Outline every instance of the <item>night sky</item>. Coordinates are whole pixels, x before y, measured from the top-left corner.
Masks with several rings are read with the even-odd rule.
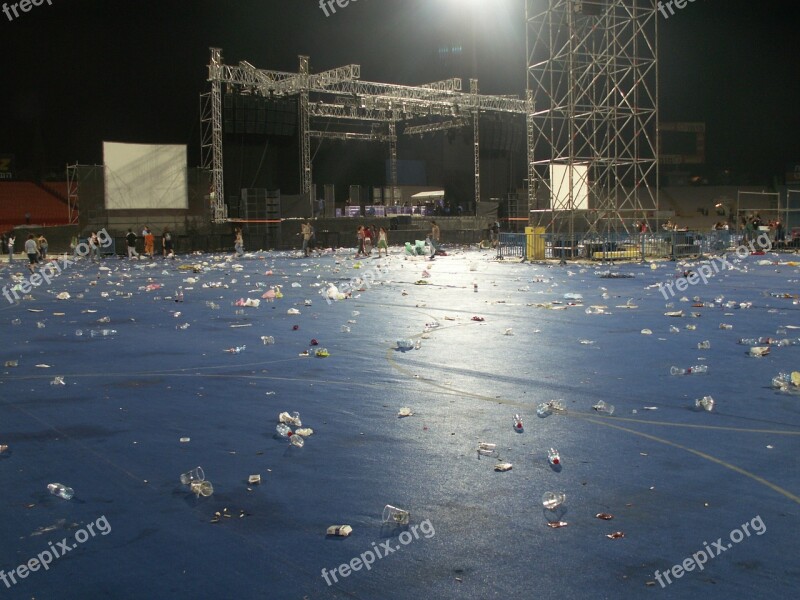
[[[11,21],[0,12],[0,48],[3,58],[0,100],[0,153],[16,154],[18,173],[29,168],[34,175],[63,170],[65,162],[102,163],[102,141],[188,144],[191,166],[199,161],[199,94],[207,89],[208,46],[222,46],[227,64],[247,60],[260,68],[297,71],[297,54],[309,54],[313,72],[349,63],[361,64],[363,80],[418,84],[454,76],[479,77],[482,93],[524,93],[525,83],[524,0],[356,0],[326,17],[317,0],[237,0],[223,3],[204,0],[51,0],[52,7],[45,2]],[[660,101],[661,121],[706,121],[708,128],[707,152],[709,168],[728,168],[770,180],[772,175],[782,175],[787,165],[800,160],[800,74],[795,64],[800,54],[800,40],[792,10],[796,1],[697,0],[659,23]],[[460,58],[442,60],[442,47],[462,49]]]

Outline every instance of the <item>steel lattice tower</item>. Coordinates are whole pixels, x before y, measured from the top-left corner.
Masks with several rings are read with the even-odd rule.
[[[552,232],[571,236],[627,231],[635,220],[651,221],[658,211],[657,177],[658,171],[657,11],[655,0],[526,0],[528,71],[528,98],[532,107],[527,119],[529,193],[532,221]],[[563,175],[551,177],[554,164]]]

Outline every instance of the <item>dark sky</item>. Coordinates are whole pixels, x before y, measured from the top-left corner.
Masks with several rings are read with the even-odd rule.
[[[51,0],[52,6],[45,3],[11,21],[0,12],[0,54],[3,58],[0,98],[0,152],[17,155],[17,169],[46,166],[60,169],[65,162],[102,163],[102,140],[188,144],[191,164],[198,163],[199,125],[198,93],[205,91],[209,46],[221,46],[228,64],[246,59],[260,68],[296,71],[298,54],[309,54],[314,72],[349,63],[362,64],[362,79],[412,84],[454,76],[479,78],[483,93],[522,93],[525,86],[524,0],[358,0],[326,18],[317,0],[232,0],[224,3],[205,0]],[[661,121],[694,120],[708,123],[708,157],[711,164],[770,175],[782,173],[787,164],[800,160],[800,74],[795,66],[800,50],[792,1],[697,0],[667,19],[659,19],[660,101]],[[462,59],[451,65],[437,59],[440,47],[463,47]]]

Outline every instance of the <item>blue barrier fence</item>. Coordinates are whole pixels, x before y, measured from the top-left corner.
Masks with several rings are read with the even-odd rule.
[[[527,257],[528,248],[540,248],[540,254],[533,259],[559,259],[563,260],[578,259],[601,260],[642,260],[657,258],[677,259],[687,257],[697,257],[733,251],[748,241],[743,234],[729,231],[698,232],[694,231],[664,231],[632,234],[580,235],[571,236],[555,233],[536,234],[516,233],[500,233],[497,255],[498,259]],[[778,244],[774,248],[780,249],[782,245]]]

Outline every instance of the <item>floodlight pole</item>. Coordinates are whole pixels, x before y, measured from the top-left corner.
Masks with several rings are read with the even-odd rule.
[[[470,93],[472,97],[473,113],[474,174],[474,190],[477,215],[477,205],[481,200],[480,169],[480,141],[479,122],[480,114],[478,97],[479,91],[477,79],[470,79]]]

